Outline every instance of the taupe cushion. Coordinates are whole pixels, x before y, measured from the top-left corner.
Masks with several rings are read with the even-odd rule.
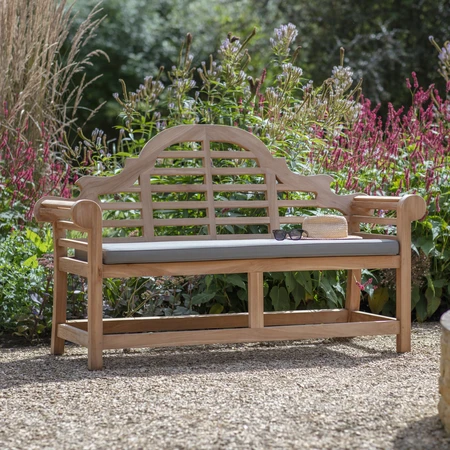
[[[103,244],[103,264],[124,264],[162,262],[175,262],[198,261],[243,259],[264,258],[307,257],[387,255],[395,255],[399,253],[398,241],[383,239],[345,240],[305,240],[295,241],[289,240],[279,241],[268,239],[250,239],[246,240],[217,240],[195,241],[154,242],[142,243],[113,243]]]

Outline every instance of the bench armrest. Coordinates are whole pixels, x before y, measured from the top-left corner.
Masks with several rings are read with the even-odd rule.
[[[355,196],[351,205],[352,212],[355,214],[369,215],[368,211],[376,209],[381,210],[396,210],[398,219],[406,220],[410,222],[423,218],[426,213],[426,204],[423,198],[416,194],[409,194],[401,197],[391,196],[371,196],[361,195]],[[366,213],[361,214],[364,210]]]
[[[69,199],[54,197],[44,197],[39,200],[35,205],[34,210],[34,216],[38,222],[55,222],[59,220],[71,219],[72,215],[72,206],[78,201],[74,199]]]
[[[77,226],[85,230],[101,229],[102,214],[101,207],[95,201],[86,199],[67,199],[56,197],[44,197],[37,202],[34,208],[34,215],[37,221],[42,222],[51,222],[55,223],[59,221],[71,221]]]

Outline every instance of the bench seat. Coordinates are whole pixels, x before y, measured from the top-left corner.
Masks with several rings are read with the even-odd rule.
[[[399,246],[398,241],[386,239],[324,240],[303,240],[295,241],[289,240],[279,241],[267,239],[242,240],[234,239],[232,240],[174,241],[159,242],[117,243],[103,244],[103,264],[107,265],[120,264],[133,264],[222,260],[274,258],[322,257],[345,256],[390,256],[399,254]],[[77,251],[77,258],[85,260],[87,255]]]

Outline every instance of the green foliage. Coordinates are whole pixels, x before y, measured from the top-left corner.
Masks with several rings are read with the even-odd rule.
[[[345,63],[354,69],[356,79],[364,79],[365,94],[375,102],[383,102],[382,111],[386,113],[386,101],[393,102],[396,107],[409,104],[408,92],[404,88],[404,80],[413,68],[427,85],[435,81],[436,61],[430,57],[431,48],[427,37],[433,33],[438,42],[444,42],[450,34],[450,10],[443,0],[430,0],[423,2],[383,0],[376,2],[366,0],[355,2],[350,0],[313,2],[304,0],[242,0],[238,2],[198,0],[161,0],[149,2],[144,0],[128,0],[125,7],[119,0],[103,1],[102,6],[106,19],[97,31],[95,37],[84,47],[87,52],[99,48],[110,55],[110,61],[100,59],[87,71],[91,78],[103,74],[101,81],[95,84],[95,89],[86,91],[85,98],[92,110],[105,100],[108,106],[95,118],[95,126],[106,131],[111,138],[116,116],[121,111],[110,96],[116,89],[118,78],[123,78],[129,86],[138,86],[143,78],[157,71],[160,66],[170,68],[177,56],[179,46],[187,32],[191,32],[197,45],[196,65],[208,60],[223,36],[229,32],[244,37],[256,26],[258,33],[249,67],[252,76],[257,77],[260,70],[265,67],[270,71],[270,55],[266,48],[267,39],[278,24],[291,22],[297,26],[300,36],[302,68],[314,81],[328,77],[329,67],[338,63],[339,48],[344,47],[347,52]],[[98,0],[77,0],[73,8],[83,18]]]
[[[81,161],[80,173],[114,172],[122,165],[124,157],[132,157],[138,154],[146,141],[165,128],[180,124],[201,123],[212,123],[238,126],[250,131],[264,141],[277,156],[285,156],[293,169],[304,172],[311,168],[304,159],[312,144],[321,145],[323,140],[315,136],[314,130],[320,129],[324,133],[333,136],[345,126],[349,126],[357,120],[360,109],[357,99],[360,89],[360,84],[354,85],[350,68],[342,66],[344,54],[341,50],[341,65],[334,67],[329,78],[316,87],[312,81],[304,77],[302,69],[295,65],[299,51],[290,52],[297,34],[296,27],[289,23],[275,30],[275,35],[270,42],[273,58],[269,72],[263,69],[259,77],[254,77],[247,72],[251,59],[250,44],[256,35],[253,31],[244,41],[230,34],[223,42],[217,52],[217,58],[211,56],[196,69],[193,65],[194,60],[192,35],[188,34],[175,63],[167,73],[162,68],[152,77],[147,77],[136,92],[129,92],[122,80],[122,95],[113,94],[121,109],[118,141],[109,146],[103,134],[96,129],[90,139],[80,132],[82,139],[72,152],[72,161],[76,164]],[[165,73],[169,81],[168,86],[162,82]]]
[[[51,243],[48,232],[43,238],[30,229],[25,232],[15,231],[0,241],[0,331],[15,332],[31,340],[36,338],[44,332],[49,324],[51,312],[49,306],[49,300],[52,294],[51,286],[52,274],[37,263],[37,258],[44,256],[47,251],[51,250]]]
[[[416,224],[413,233],[413,266],[417,274],[413,294],[413,304],[418,320],[425,320],[447,304],[447,289],[439,281],[449,278],[447,251],[448,178],[444,172],[447,165],[448,128],[444,120],[448,106],[431,88],[426,91],[418,88],[417,77],[414,73],[413,107],[404,116],[390,107],[385,129],[367,101],[361,105],[356,100],[360,85],[354,85],[350,68],[344,66],[344,51],[340,56],[341,65],[333,67],[330,78],[316,87],[296,64],[299,55],[294,43],[298,31],[291,23],[276,29],[270,44],[272,59],[271,65],[256,78],[248,73],[252,58],[251,47],[254,31],[244,41],[230,34],[220,46],[216,56],[212,56],[196,70],[192,53],[195,43],[189,33],[174,64],[167,73],[162,69],[153,77],[148,77],[136,92],[129,92],[122,81],[122,95],[116,94],[115,98],[122,109],[119,141],[111,148],[96,130],[92,139],[85,137],[76,150],[86,156],[81,170],[85,173],[118,173],[125,157],[136,157],[146,141],[165,128],[184,123],[218,123],[237,126],[249,130],[263,140],[275,155],[285,157],[292,170],[305,174],[330,173],[336,178],[335,189],[341,192],[361,191],[391,195],[407,191],[421,193],[429,203],[430,214],[422,224]],[[343,307],[346,276],[343,272],[266,274],[266,310],[330,307]],[[215,312],[246,311],[246,279],[240,275],[241,286],[222,275],[197,279],[190,293],[171,297],[184,311]],[[389,271],[376,271],[366,275],[361,286],[364,309],[391,315],[395,313],[395,279]],[[239,233],[239,227],[223,227],[222,233]],[[172,193],[172,199],[188,200],[187,194]],[[192,182],[168,177],[165,183]],[[181,231],[162,229],[161,234],[176,234]],[[158,314],[171,312],[173,305],[168,309],[158,309]],[[244,209],[225,214],[245,214]],[[176,167],[180,162],[175,160],[168,163]],[[258,183],[254,178],[241,182]],[[189,232],[202,234],[201,228]],[[205,294],[192,301],[193,295]],[[171,212],[164,217],[176,217]],[[224,164],[238,164],[227,160]],[[189,303],[182,304],[189,297]]]
[[[435,315],[440,315],[450,307],[450,211],[449,190],[446,195],[442,196],[439,202],[439,216],[433,204],[430,208],[430,213],[425,220],[416,224],[413,233],[413,250],[420,255],[425,255],[428,264],[424,271],[423,264],[412,265],[412,278],[422,280],[420,287],[415,293],[415,305],[418,320],[423,321]]]
[[[158,71],[161,65],[169,69],[177,58],[180,45],[188,32],[192,33],[197,44],[198,54],[195,58],[195,65],[206,60],[219,44],[222,37],[230,31],[237,30],[245,36],[255,27],[261,30],[260,37],[265,39],[272,31],[272,24],[278,21],[278,9],[276,5],[268,5],[263,14],[252,0],[243,0],[236,2],[221,0],[213,2],[206,0],[129,0],[125,4],[119,0],[109,0],[102,3],[102,11],[107,17],[96,33],[95,38],[84,47],[86,53],[99,47],[109,55],[109,60],[99,58],[87,72],[89,77],[94,78],[101,75],[101,80],[95,83],[95,88],[86,92],[84,97],[90,109],[94,109],[103,102],[107,102],[105,107],[92,120],[96,127],[105,131],[110,139],[113,135],[113,128],[121,109],[111,96],[117,89],[118,79],[122,77],[128,86],[138,86],[145,77]],[[84,17],[98,0],[77,0],[73,10],[78,13],[78,17]],[[263,67],[267,61],[264,52],[257,51],[251,65],[253,67]],[[80,117],[88,117],[88,112],[79,111]],[[78,26],[81,19],[76,18],[73,26]],[[168,78],[164,75],[163,82],[168,82]]]
[[[450,37],[450,10],[447,3],[440,0],[428,0],[424,2],[416,2],[408,0],[383,0],[376,2],[365,0],[360,1],[344,0],[337,2],[330,0],[315,2],[300,0],[292,1],[278,0],[279,12],[285,22],[289,21],[297,25],[301,36],[303,66],[314,79],[322,77],[330,62],[334,60],[337,51],[341,46],[346,49],[346,64],[353,68],[357,79],[363,78],[365,95],[376,103],[382,102],[383,116],[387,111],[387,102],[391,102],[397,107],[410,105],[410,99],[404,87],[404,81],[409,75],[411,70],[415,70],[419,78],[427,85],[436,82],[437,60],[429,57],[432,50],[428,38],[432,33],[441,43]],[[441,82],[440,87],[445,87]]]
[[[129,2],[127,11],[114,0],[105,4],[123,23],[124,29],[140,44],[121,51],[129,59],[111,58],[119,64],[129,64],[129,73],[144,75],[150,66],[154,73],[134,92],[128,92],[127,84],[137,85],[134,77],[131,83],[122,82],[122,93],[114,95],[121,120],[117,126],[119,138],[116,142],[108,141],[104,133],[96,129],[89,138],[80,131],[80,144],[61,156],[71,162],[73,173],[111,175],[120,172],[125,158],[137,156],[146,141],[165,128],[184,123],[218,123],[237,126],[250,131],[263,140],[276,156],[285,157],[292,170],[305,174],[329,172],[336,177],[335,189],[340,192],[359,190],[392,194],[408,189],[425,195],[429,204],[429,216],[413,228],[413,305],[418,320],[425,320],[449,305],[449,190],[444,168],[448,166],[447,105],[431,90],[413,92],[414,111],[405,118],[390,108],[386,130],[377,129],[377,114],[357,101],[361,85],[353,83],[353,75],[341,49],[340,64],[329,71],[329,78],[317,85],[297,65],[301,55],[306,67],[315,67],[306,44],[301,53],[294,42],[298,31],[291,23],[276,29],[268,50],[268,37],[263,30],[264,45],[249,28],[252,18],[243,29],[249,37],[242,39],[230,33],[220,43],[217,23],[210,21],[213,32],[194,39],[188,34],[180,51],[176,51],[181,36],[167,26],[175,17],[188,18],[202,8],[213,16],[216,6],[201,0],[193,1],[191,10],[183,1]],[[5,207],[12,191],[7,188],[1,191],[0,270],[0,330],[17,332],[31,340],[46,331],[50,323],[49,304],[52,294],[50,242],[47,231],[10,232],[24,214],[19,201],[13,208]],[[247,310],[247,278],[242,274],[186,277],[107,280],[104,292],[105,315],[111,317],[240,312]],[[266,273],[264,281],[265,310],[340,308],[344,301],[345,272]],[[389,315],[394,313],[395,274],[391,271],[365,272],[361,286],[363,308]],[[86,316],[86,285],[79,277],[69,277],[68,317],[73,318]],[[169,69],[159,68],[154,57],[151,64],[141,57],[143,45],[153,49],[153,55],[165,55]],[[262,229],[224,226],[221,233],[260,233]],[[253,2],[247,1],[233,10],[243,21]],[[393,32],[385,29],[383,35],[391,52],[396,52]],[[120,37],[120,46],[128,43],[109,25],[107,39],[114,50],[113,34]],[[170,193],[172,200],[192,200],[189,193]],[[129,212],[111,211],[109,219],[131,217]],[[194,47],[206,49],[211,56],[195,57]],[[219,18],[221,24],[240,23],[230,14],[229,19]],[[153,8],[148,23],[142,13],[143,7]],[[233,216],[247,213],[244,209],[222,212]],[[178,234],[180,230],[164,228],[160,234]],[[180,212],[162,211],[165,217],[177,217]],[[239,181],[245,183],[259,183],[255,176]],[[122,201],[139,201],[133,193]],[[227,200],[239,199],[239,193],[231,193]],[[238,162],[222,160],[224,167]],[[168,177],[164,182],[172,185],[176,179]],[[175,167],[182,162],[174,160],[167,163]],[[260,23],[265,23],[259,14],[254,14]],[[189,232],[202,234],[201,227]],[[422,106],[430,99],[433,107]],[[414,171],[407,165],[414,160]],[[273,7],[270,14],[277,15]]]
[[[26,218],[28,211],[28,207],[18,200],[12,201],[14,193],[12,189],[7,187],[0,182],[0,240],[8,236],[18,225],[26,222]]]

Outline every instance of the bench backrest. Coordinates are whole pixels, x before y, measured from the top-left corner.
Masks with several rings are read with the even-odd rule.
[[[84,176],[76,182],[81,189],[80,197],[98,201],[104,212],[103,227],[114,229],[114,236],[123,240],[227,239],[234,238],[271,237],[271,230],[279,228],[285,224],[298,224],[302,222],[301,208],[325,208],[339,211],[347,215],[354,195],[339,196],[330,189],[331,177],[327,175],[303,176],[290,171],[283,158],[274,158],[263,142],[247,131],[233,127],[214,125],[182,125],[162,131],[145,145],[138,158],[127,159],[123,170],[117,175],[110,177]]]

